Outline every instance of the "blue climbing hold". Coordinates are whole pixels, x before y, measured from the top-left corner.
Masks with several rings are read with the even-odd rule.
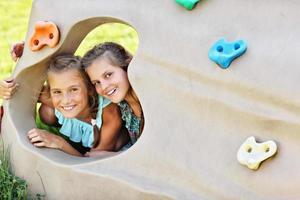
[[[211,48],[209,51],[209,58],[216,63],[222,68],[224,69],[228,68],[233,60],[238,57],[242,55],[246,51],[247,47],[246,41],[240,40],[232,42],[228,42],[224,39],[221,39],[215,43]]]
[[[199,1],[200,0],[176,0],[176,4],[177,2],[178,4],[183,6],[184,7],[188,10],[192,10]]]

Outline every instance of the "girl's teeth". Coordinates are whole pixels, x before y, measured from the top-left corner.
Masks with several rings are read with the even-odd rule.
[[[106,94],[110,95],[113,94],[116,90],[117,89],[114,89],[112,90]]]
[[[73,106],[69,106],[67,107],[63,107],[65,111],[66,109],[68,111],[73,109]]]

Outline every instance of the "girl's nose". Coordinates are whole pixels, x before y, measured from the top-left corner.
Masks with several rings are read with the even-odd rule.
[[[71,95],[68,93],[67,93],[63,95],[62,103],[65,104],[67,104],[71,102]]]
[[[105,81],[101,82],[101,83],[96,89],[97,93],[101,94],[102,96],[103,94],[106,90],[108,86],[109,85],[107,81]]]

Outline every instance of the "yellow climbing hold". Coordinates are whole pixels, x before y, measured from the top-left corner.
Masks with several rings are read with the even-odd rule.
[[[277,151],[277,146],[275,142],[273,141],[269,141],[261,143],[257,143],[254,137],[252,136],[251,136],[242,144],[238,151],[237,156],[238,161],[243,165],[246,165],[249,169],[256,170],[260,165],[260,163],[269,158],[273,156]]]

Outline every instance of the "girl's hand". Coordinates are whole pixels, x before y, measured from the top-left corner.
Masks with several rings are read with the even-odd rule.
[[[14,44],[12,44],[10,52],[11,56],[12,59],[16,62],[18,59],[19,58],[21,57],[23,53],[24,47],[25,42],[23,41],[19,42],[18,42]]]
[[[8,79],[1,80],[0,83],[0,99],[1,97],[6,100],[7,100],[11,99],[14,94],[18,88],[19,85],[15,82],[13,78],[6,78]]]
[[[39,147],[45,147],[57,149],[64,151],[66,153],[76,156],[82,156],[82,154],[75,149],[65,140],[61,137],[59,136],[40,129],[34,128],[35,129],[31,129],[28,133],[28,137],[30,141],[34,146]]]
[[[35,129],[31,129],[28,133],[28,137],[30,141],[34,146],[39,147],[45,147],[57,149],[62,149],[62,140],[64,139],[58,136],[41,129],[33,128]]]

